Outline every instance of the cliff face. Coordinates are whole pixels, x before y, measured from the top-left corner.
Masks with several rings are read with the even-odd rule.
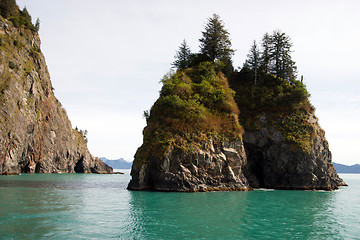
[[[94,157],[89,153],[84,137],[77,131],[72,128],[66,112],[54,95],[49,74],[44,57],[40,50],[40,40],[37,33],[24,27],[15,27],[10,21],[0,18],[0,122],[1,126],[0,133],[0,174],[17,174],[22,172],[31,173],[47,173],[62,172],[71,173],[75,172],[84,173],[109,173],[113,170],[99,159]]]
[[[188,153],[181,151],[177,151],[172,147],[170,151],[166,153],[163,158],[155,158],[151,159],[142,165],[133,165],[131,174],[132,178],[129,184],[128,188],[134,190],[178,191],[182,192],[215,191],[248,190],[250,186],[243,174],[242,169],[246,163],[246,154],[243,145],[241,141],[219,144],[211,140],[209,144],[205,144],[201,149],[197,149]]]
[[[236,101],[241,111],[240,119],[245,129],[244,140],[248,163],[246,167],[245,174],[251,186],[255,188],[291,189],[306,190],[333,190],[346,184],[337,174],[332,164],[331,154],[328,143],[325,138],[325,132],[320,126],[314,113],[315,109],[308,100],[309,95],[305,87],[300,81],[294,80],[290,82],[267,74],[260,75],[256,86],[253,81],[254,76],[245,71],[236,74],[231,81],[231,85],[236,92]]]
[[[331,190],[335,189],[339,186],[346,185],[343,181],[337,174],[332,164],[331,155],[328,144],[314,114],[310,114],[307,119],[314,127],[315,133],[312,140],[313,143],[308,151],[295,147],[285,140],[282,132],[270,125],[266,118],[266,114],[261,116],[263,126],[257,131],[251,130],[245,131],[244,141],[248,156],[248,164],[246,174],[251,186],[255,188],[291,189],[300,190]]]

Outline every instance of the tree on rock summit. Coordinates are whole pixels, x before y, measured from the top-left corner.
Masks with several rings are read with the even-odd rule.
[[[261,42],[262,51],[259,51],[255,41],[253,45],[252,45],[249,53],[247,56],[248,58],[243,66],[250,69],[254,73],[255,77],[255,85],[256,83],[256,76],[259,70],[264,73],[272,74],[285,80],[289,82],[295,80],[296,76],[297,67],[296,67],[291,55],[293,45],[289,36],[282,32],[276,29],[271,36],[267,33],[263,36],[262,43]]]
[[[175,67],[179,69],[184,69],[189,67],[190,63],[191,51],[185,39],[184,39],[180,46],[178,52],[177,50],[175,57],[175,61],[171,64]]]
[[[204,35],[200,40],[200,53],[204,55],[211,61],[215,61],[217,60],[221,62],[226,65],[225,68],[227,70],[232,70],[232,63],[231,58],[234,53],[231,42],[229,36],[229,32],[225,28],[223,22],[217,14],[213,14],[213,16],[209,18],[207,23],[205,27],[205,31],[201,33]],[[231,69],[227,68],[231,67]]]

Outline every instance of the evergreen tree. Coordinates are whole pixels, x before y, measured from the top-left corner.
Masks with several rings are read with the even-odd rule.
[[[292,60],[291,55],[292,49],[291,51],[292,44],[289,37],[286,34],[276,30],[271,37],[270,53],[271,69],[271,73],[277,76],[289,81],[296,77],[296,69],[295,62]]]
[[[289,36],[282,32],[276,29],[271,36],[267,32],[263,37],[261,45],[262,47],[262,51],[259,51],[255,41],[250,50],[250,52],[247,56],[248,58],[244,64],[244,68],[246,68],[254,72],[255,76],[255,85],[256,83],[259,70],[265,73],[269,73],[282,78],[290,82],[296,78],[296,69],[295,63],[292,59],[291,55],[292,51],[292,44]]]
[[[224,28],[224,24],[220,18],[217,14],[213,14],[212,18],[209,18],[207,23],[205,27],[205,31],[201,33],[204,35],[200,40],[200,53],[203,54],[211,61],[219,60],[226,64],[231,64],[232,65],[231,58],[235,51],[231,47],[231,42],[229,36],[229,32]]]
[[[260,62],[262,72],[269,73],[270,69],[270,54],[271,40],[271,36],[267,33],[264,34],[262,41],[262,52]]]
[[[27,6],[25,6],[22,11],[22,14],[26,21],[31,23],[32,22],[32,18],[26,7]]]
[[[254,72],[254,82],[256,86],[257,81],[257,77],[258,71],[260,67],[260,52],[257,45],[256,41],[254,39],[253,45],[252,45],[248,55],[247,56],[248,58],[245,63],[248,68],[252,71]]]
[[[36,21],[35,28],[36,32],[38,32],[40,28],[40,20],[38,17]]]
[[[183,69],[189,67],[190,63],[191,53],[191,51],[188,45],[187,44],[186,40],[183,40],[183,41],[180,46],[178,52],[177,50],[175,57],[175,61],[171,64],[175,67],[179,69]]]

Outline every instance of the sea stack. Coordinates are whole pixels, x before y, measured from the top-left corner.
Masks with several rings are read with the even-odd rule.
[[[245,70],[234,75],[230,81],[235,93],[228,86],[228,81],[221,72],[216,72],[215,63],[205,62],[196,67],[178,71],[165,77],[163,81],[164,85],[156,102],[147,115],[147,125],[144,131],[144,142],[136,154],[131,173],[132,179],[127,187],[131,190],[182,191],[216,191],[247,190],[255,188],[263,188],[297,190],[333,190],[346,184],[337,174],[332,164],[331,155],[324,131],[320,127],[314,112],[314,108],[308,101],[308,93],[300,81],[290,84],[285,80],[266,74],[260,75],[257,88],[252,87],[252,79]],[[268,100],[260,96],[265,90],[272,93]],[[274,92],[278,88],[283,88],[282,92]],[[234,93],[237,105],[232,97]]]
[[[149,112],[143,113],[147,120],[147,125],[144,130],[144,142],[136,153],[131,173],[132,178],[127,188],[133,190],[186,191],[248,190],[255,188],[263,188],[297,190],[333,190],[346,184],[337,174],[333,166],[328,143],[315,115],[315,109],[309,102],[309,94],[302,80],[297,80],[295,62],[291,59],[292,45],[288,36],[284,32],[274,31],[271,35],[267,33],[263,37],[261,53],[255,40],[251,48],[248,57],[240,71],[233,69],[231,58],[233,51],[228,33],[218,15],[214,14],[208,21],[200,41],[200,53],[192,53],[184,39],[175,57],[174,65],[178,70],[165,76],[159,98]]]
[[[73,129],[64,108],[54,95],[49,73],[40,46],[40,39],[38,34],[39,22],[34,26],[26,9],[20,11],[15,2],[1,5],[0,30],[0,120],[1,124],[0,135],[0,174],[39,173],[75,173],[112,173],[112,168],[103,163],[100,159],[94,157],[89,153],[85,136],[78,131]]]

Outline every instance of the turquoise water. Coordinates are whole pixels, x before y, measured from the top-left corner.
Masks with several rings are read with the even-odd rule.
[[[67,174],[23,174],[19,176],[0,176],[0,239],[7,239],[360,239],[360,175],[345,174],[341,175],[349,185],[334,192],[286,191],[258,190],[247,192],[172,193],[144,192],[133,192],[125,190],[129,179],[129,170],[123,175]]]

